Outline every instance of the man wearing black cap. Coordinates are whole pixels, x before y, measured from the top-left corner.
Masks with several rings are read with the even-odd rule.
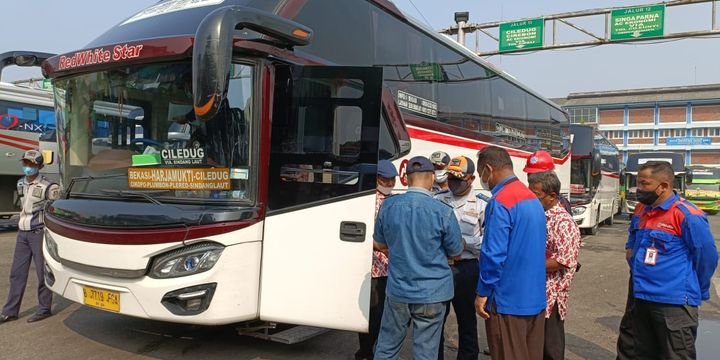
[[[52,292],[45,286],[44,275],[44,260],[42,251],[43,231],[43,210],[47,200],[53,200],[58,198],[60,190],[58,184],[53,183],[38,173],[43,166],[43,156],[38,150],[27,150],[21,160],[25,176],[18,181],[17,188],[22,204],[18,226],[18,232],[17,239],[10,276],[10,287],[7,301],[0,315],[0,323],[17,320],[27,280],[31,260],[34,260],[38,282],[38,298],[39,306],[35,314],[26,320],[28,322],[39,321],[51,316]]]
[[[418,156],[409,160],[406,171],[409,187],[406,193],[386,199],[377,217],[374,232],[375,243],[378,248],[389,248],[389,272],[386,293],[386,300],[377,347],[374,359],[397,359],[409,325],[413,324],[413,359],[423,359],[436,360],[440,338],[447,302],[453,298],[454,290],[451,271],[446,258],[459,256],[463,249],[462,235],[452,208],[434,199],[430,190],[434,180],[434,167],[428,159]]]

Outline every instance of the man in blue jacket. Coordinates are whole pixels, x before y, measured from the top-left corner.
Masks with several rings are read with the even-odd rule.
[[[506,150],[492,146],[478,152],[478,170],[480,179],[485,189],[491,190],[492,196],[485,210],[485,232],[480,255],[480,277],[477,285],[475,307],[478,314],[485,319],[486,333],[492,359],[542,359],[543,353],[545,310],[546,306],[545,275],[546,220],[543,207],[535,194],[514,175],[512,161]]]
[[[448,264],[448,257],[459,257],[464,247],[460,227],[451,207],[433,198],[431,191],[434,179],[434,168],[429,159],[419,156],[409,160],[406,171],[409,187],[406,193],[387,198],[380,209],[376,221],[374,232],[375,246],[380,249],[389,249],[389,271],[386,292],[386,300],[381,322],[381,327],[374,359],[397,359],[409,325],[413,325],[413,358],[419,360],[436,360],[444,317],[448,302],[454,295],[453,276]]]
[[[687,201],[677,196],[673,190],[674,172],[669,162],[657,161],[643,164],[639,169],[637,183],[637,198],[643,205],[636,206],[630,227],[628,241],[626,245],[628,262],[630,266],[634,301],[632,313],[635,359],[692,359],[696,357],[695,342],[698,324],[698,308],[703,300],[708,300],[712,276],[718,264],[717,248],[706,217],[703,212]]]

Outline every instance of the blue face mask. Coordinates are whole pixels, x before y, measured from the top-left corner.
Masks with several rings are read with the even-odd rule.
[[[26,176],[33,176],[38,174],[39,169],[36,167],[27,166],[23,166],[23,171]]]

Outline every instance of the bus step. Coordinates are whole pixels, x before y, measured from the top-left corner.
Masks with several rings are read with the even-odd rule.
[[[304,326],[300,325],[296,326],[290,326],[270,323],[265,326],[247,327],[242,327],[237,329],[240,335],[248,336],[285,344],[294,344],[299,343],[329,331],[329,329],[309,326]]]

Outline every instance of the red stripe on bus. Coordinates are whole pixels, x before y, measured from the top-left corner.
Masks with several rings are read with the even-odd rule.
[[[618,174],[606,172],[602,172],[602,175],[605,176],[618,179],[621,177]]]
[[[450,145],[478,150],[484,149],[489,146],[496,146],[498,145],[463,138],[459,138],[445,134],[437,133],[414,127],[408,127],[407,129],[411,138]],[[528,159],[532,154],[532,152],[517,150],[500,146],[508,152],[510,156]],[[565,163],[570,157],[570,153],[563,158],[559,159],[553,158],[554,162],[561,165]]]
[[[39,141],[35,140],[28,139],[12,136],[0,133],[0,138],[28,144],[36,146],[39,146]]]
[[[260,222],[261,218],[257,218],[243,221],[184,227],[157,229],[109,229],[79,226],[60,220],[52,216],[45,216],[45,226],[56,234],[78,241],[101,244],[124,245],[145,245],[171,243],[197,239],[210,236],[223,234],[245,228]]]
[[[26,151],[28,150],[32,150],[35,148],[22,145],[21,145],[10,142],[0,139],[0,144],[6,145],[11,147]]]

